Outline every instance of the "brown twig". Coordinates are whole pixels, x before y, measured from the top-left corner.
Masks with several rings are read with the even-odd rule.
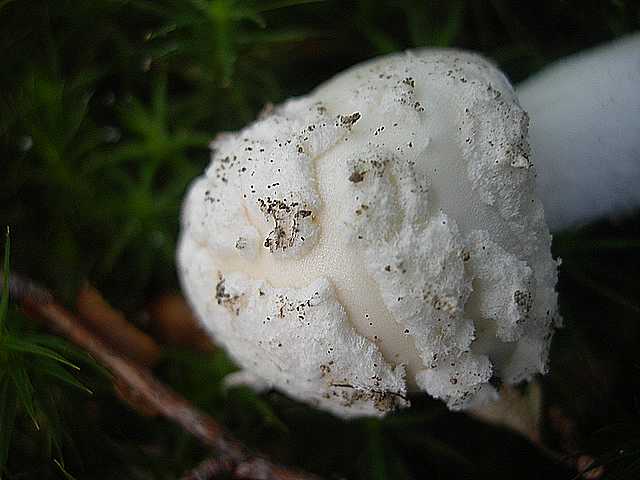
[[[211,417],[200,411],[184,398],[156,379],[148,369],[137,365],[116,351],[79,321],[78,317],[58,303],[50,292],[29,280],[10,273],[9,284],[10,295],[27,311],[45,320],[49,326],[91,354],[121,382],[125,384],[159,412],[182,427],[214,450],[216,457],[202,464],[185,478],[198,479],[212,479],[224,472],[236,479],[274,480],[320,480],[316,476],[275,464],[263,457],[252,453]],[[217,470],[211,466],[216,462],[224,470]],[[206,465],[211,467],[207,474]]]
[[[123,313],[111,306],[94,287],[86,282],[79,291],[76,300],[76,309],[78,317],[89,330],[100,337],[113,348],[138,364],[151,368],[157,364],[161,356],[161,348],[153,338],[135,326],[126,319]]]
[[[198,466],[183,476],[181,480],[209,480],[222,477],[229,474],[233,467],[234,466],[218,457],[208,459],[199,464]]]
[[[178,346],[202,352],[212,352],[215,347],[204,329],[193,313],[189,305],[183,296],[175,292],[167,292],[155,298],[147,304],[146,309],[151,330],[156,338],[168,345]]]

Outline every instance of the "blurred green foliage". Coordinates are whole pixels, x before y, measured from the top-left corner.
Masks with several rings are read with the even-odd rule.
[[[63,447],[71,441],[65,431],[63,421],[67,405],[61,400],[68,387],[73,387],[85,394],[83,398],[92,393],[79,378],[80,364],[101,372],[101,368],[96,365],[84,354],[64,340],[57,337],[36,332],[11,305],[8,286],[10,266],[10,238],[7,230],[4,253],[2,286],[0,300],[0,478],[11,478],[7,472],[7,462],[14,453],[13,446],[22,438],[21,446],[38,452],[37,456],[45,465],[56,466],[60,471],[64,471]]]
[[[556,58],[639,29],[640,5],[634,0],[508,2],[504,0],[54,0],[0,0],[0,225],[12,225],[14,268],[45,283],[69,301],[82,280],[88,278],[129,314],[138,312],[152,295],[177,287],[173,258],[182,196],[189,181],[207,166],[207,144],[217,133],[238,128],[252,120],[265,104],[303,93],[348,66],[381,53],[422,46],[452,46],[477,50],[495,60],[516,83]],[[257,395],[245,389],[223,390],[220,379],[233,368],[223,353],[168,352],[158,373],[193,401],[220,418],[245,441],[271,453],[274,457],[335,478],[385,479],[420,478],[569,478],[571,474],[513,435],[444,411],[438,403],[416,397],[413,408],[385,420],[343,422],[274,394]],[[638,467],[638,362],[635,356],[639,319],[640,224],[633,218],[621,224],[606,223],[557,237],[554,249],[564,260],[560,284],[561,306],[567,325],[555,341],[551,375],[545,379],[546,405],[559,406],[572,417],[584,448],[611,463],[610,471],[633,479]],[[79,386],[74,368],[65,363],[70,347],[41,336],[9,307],[10,315],[3,322],[24,348],[0,346],[0,382],[0,416],[21,418],[14,431],[7,478],[175,478],[207,454],[189,437],[163,421],[141,418],[118,403],[99,380],[91,381],[94,395],[62,393],[50,380]],[[65,464],[44,461],[39,446],[43,434],[26,429],[28,419],[42,428],[53,457]],[[0,466],[8,451],[9,428],[0,428]],[[56,416],[55,409],[78,414]]]

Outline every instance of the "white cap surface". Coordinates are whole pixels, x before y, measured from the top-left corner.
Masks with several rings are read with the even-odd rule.
[[[619,215],[640,208],[640,32],[632,35],[561,60],[551,65],[518,86],[518,98],[531,117],[530,141],[539,174],[537,180],[538,193],[544,204],[547,221],[553,232],[583,224],[609,216]]]
[[[353,67],[325,83],[309,95],[288,101],[238,133],[226,134],[212,143],[212,162],[205,174],[194,182],[185,202],[178,258],[180,274],[186,293],[203,324],[244,370],[242,379],[278,390],[342,416],[380,415],[406,404],[406,391],[417,388],[445,401],[451,409],[469,408],[497,395],[491,377],[513,384],[545,371],[552,329],[557,320],[556,263],[550,255],[550,237],[534,187],[534,173],[527,140],[527,117],[518,104],[510,85],[497,69],[477,55],[451,50],[425,50],[387,56]]]

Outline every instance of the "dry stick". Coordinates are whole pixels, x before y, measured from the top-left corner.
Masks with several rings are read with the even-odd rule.
[[[246,447],[234,438],[214,419],[200,411],[181,396],[156,379],[148,369],[140,367],[120,355],[81,323],[77,317],[58,303],[50,292],[29,280],[11,273],[9,277],[9,288],[11,296],[28,311],[44,319],[54,329],[91,354],[115,376],[136,392],[159,412],[176,423],[206,444],[212,447],[219,456],[216,460],[212,460],[225,467],[227,472],[232,474],[232,478],[264,480],[320,480],[316,476],[277,465],[259,456],[251,454]],[[200,479],[216,478],[223,470],[219,469],[208,476],[188,476],[185,478]]]
[[[159,362],[161,355],[161,348],[151,336],[139,329],[127,320],[122,312],[112,307],[93,286],[86,282],[80,289],[77,295],[75,308],[79,319],[90,331],[99,337],[116,350],[139,365],[152,368]]]
[[[217,478],[229,473],[232,467],[229,463],[219,458],[211,458],[204,461],[195,468],[183,476],[181,480],[208,480]]]

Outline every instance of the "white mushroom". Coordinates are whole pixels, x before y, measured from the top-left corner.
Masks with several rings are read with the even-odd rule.
[[[581,224],[611,215],[616,215],[640,207],[640,34],[636,34],[559,61],[518,86],[517,92],[520,102],[531,117],[530,136],[534,159],[538,170],[538,194],[544,203],[546,219],[552,231]]]
[[[494,380],[513,385],[545,370],[553,327],[558,323],[556,286],[557,266],[550,253],[551,236],[545,224],[542,206],[534,191],[534,171],[527,139],[527,118],[506,78],[492,65],[477,55],[451,50],[427,50],[386,56],[351,68],[304,97],[290,100],[239,132],[221,136],[212,143],[212,162],[205,174],[193,183],[185,203],[178,259],[183,286],[200,320],[243,370],[238,380],[273,388],[342,416],[380,415],[407,403],[406,390],[418,389],[443,400],[453,409],[467,409],[497,396]]]
[[[536,181],[537,193],[544,206],[546,221],[553,232],[611,216],[623,215],[640,207],[640,81],[640,33],[629,36],[555,62],[517,87],[519,101],[530,117],[529,137],[537,172]],[[538,385],[532,384],[525,394],[508,388],[502,390],[500,400],[471,410],[473,415],[491,423],[504,425],[522,433],[535,442],[540,440],[541,393]]]

